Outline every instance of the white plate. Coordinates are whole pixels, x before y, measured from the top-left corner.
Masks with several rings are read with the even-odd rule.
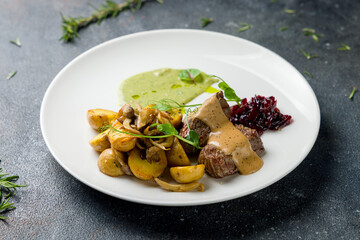
[[[258,45],[243,39],[219,33],[195,30],[159,30],[138,33],[118,38],[99,45],[82,54],[64,67],[51,83],[43,99],[40,117],[42,133],[48,147],[58,163],[72,175],[87,185],[112,196],[135,202],[156,205],[178,206],[208,204],[232,199],[247,195],[264,188],[284,177],[302,162],[311,149],[317,137],[320,124],[320,113],[318,103],[314,93],[305,79],[293,66],[274,53]],[[87,124],[86,113],[88,109],[99,108],[118,110],[117,88],[121,81],[135,74],[163,67],[178,68],[197,68],[207,73],[221,76],[235,89],[240,97],[251,97],[257,94],[277,97],[278,106],[282,112],[293,116],[294,122],[283,130],[275,132],[266,132],[262,137],[266,151],[263,168],[254,174],[246,176],[236,175],[219,180],[208,177],[201,179],[207,189],[203,192],[195,192],[177,193],[164,191],[160,187],[125,176],[117,178],[108,177],[99,171],[97,165],[98,154],[87,143],[97,133]],[[199,104],[210,95],[204,94],[192,101]]]

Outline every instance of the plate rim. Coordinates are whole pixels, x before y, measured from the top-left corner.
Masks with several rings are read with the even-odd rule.
[[[212,204],[244,197],[267,187],[282,179],[300,165],[308,155],[316,141],[320,130],[321,114],[318,101],[314,91],[311,87],[309,83],[299,71],[289,62],[275,52],[256,43],[240,37],[219,32],[205,30],[189,29],[163,29],[143,31],[122,36],[109,40],[92,47],[74,58],[61,69],[52,80],[46,90],[41,104],[40,113],[40,125],[43,138],[47,147],[54,158],[60,165],[64,169],[71,175],[84,184],[98,191],[116,198],[137,203],[150,205],[163,206],[191,206]],[[50,144],[46,134],[44,125],[45,123],[45,106],[49,97],[51,90],[59,80],[64,72],[75,63],[95,51],[106,46],[118,41],[128,40],[127,39],[151,34],[168,33],[175,33],[173,32],[179,33],[183,32],[194,33],[211,34],[215,36],[230,38],[242,41],[246,43],[254,46],[278,58],[285,64],[292,69],[294,73],[297,73],[302,81],[308,89],[315,103],[316,116],[315,117],[317,121],[315,126],[317,130],[314,134],[310,144],[309,144],[305,150],[301,160],[282,174],[269,181],[250,190],[243,194],[236,193],[223,197],[207,200],[196,201],[194,200],[188,200],[185,202],[170,202],[136,198],[117,194],[90,183],[80,177],[64,164],[56,155]]]

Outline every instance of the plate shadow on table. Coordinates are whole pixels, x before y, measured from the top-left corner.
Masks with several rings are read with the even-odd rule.
[[[76,196],[91,202],[98,207],[94,216],[100,211],[105,217],[101,228],[112,222],[107,228],[116,229],[118,224],[147,238],[193,238],[200,239],[250,237],[288,221],[300,220],[300,214],[310,210],[312,203],[324,195],[324,187],[330,179],[326,177],[331,175],[332,169],[331,161],[333,157],[332,151],[334,147],[331,141],[334,134],[326,122],[322,120],[319,136],[313,148],[305,160],[293,171],[287,176],[269,187],[248,196],[225,202],[201,206],[185,207],[167,207],[143,205],[117,199],[106,195],[87,187],[82,194]]]

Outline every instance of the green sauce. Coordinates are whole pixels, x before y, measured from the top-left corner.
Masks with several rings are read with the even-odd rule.
[[[202,72],[195,80],[195,82],[182,81],[178,77],[179,72],[183,70],[164,68],[142,73],[133,76],[123,81],[120,85],[118,91],[119,104],[138,102],[141,106],[146,106],[162,99],[171,99],[181,104],[185,104],[204,92],[214,83],[219,81],[218,80],[210,77],[206,74]]]

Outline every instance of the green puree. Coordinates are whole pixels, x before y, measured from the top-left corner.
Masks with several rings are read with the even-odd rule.
[[[178,76],[182,70],[166,68],[162,69],[158,69],[153,71],[145,72],[135,75],[123,81],[120,85],[118,90],[119,104],[138,102],[140,105],[145,106],[156,102],[163,99],[171,99],[181,104],[185,104],[204,92],[208,90],[215,90],[210,87],[213,83],[218,82],[218,80],[210,77],[206,74],[202,72],[194,81],[181,81]]]

